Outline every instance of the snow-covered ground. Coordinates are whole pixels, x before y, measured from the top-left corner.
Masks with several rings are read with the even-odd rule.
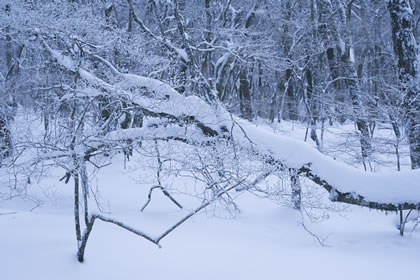
[[[405,237],[400,237],[395,225],[397,218],[395,213],[388,214],[350,206],[341,211],[328,213],[329,219],[316,223],[311,223],[305,218],[305,226],[319,238],[325,239],[325,246],[321,246],[315,237],[306,231],[302,225],[302,217],[297,211],[247,193],[237,196],[236,201],[241,210],[233,219],[221,208],[211,207],[195,216],[173,232],[161,242],[161,249],[149,242],[112,224],[97,221],[89,240],[83,265],[77,262],[72,197],[73,185],[59,182],[62,172],[51,170],[51,174],[36,187],[34,182],[30,194],[43,200],[42,204],[34,209],[34,201],[20,198],[0,201],[0,279],[11,280],[41,279],[45,280],[72,279],[277,279],[417,279],[420,256],[420,234],[409,225]],[[193,207],[198,205],[198,201],[175,191],[175,197],[188,209],[180,210],[158,191],[154,192],[152,201],[143,213],[139,211],[145,202],[150,185],[136,183],[136,170],[129,169],[136,161],[129,162],[126,170],[120,157],[113,165],[103,168],[92,182],[93,187],[100,186],[101,192],[99,199],[105,213],[152,235],[156,236],[185,215]],[[184,178],[179,179],[174,187],[183,190],[190,182]],[[290,135],[302,139],[303,128],[296,128]]]

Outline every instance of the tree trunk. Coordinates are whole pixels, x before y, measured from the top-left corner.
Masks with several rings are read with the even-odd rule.
[[[407,128],[410,152],[411,165],[412,169],[420,168],[420,110],[419,89],[416,83],[416,79],[419,55],[419,52],[415,38],[413,29],[414,25],[413,13],[408,0],[393,0],[388,2],[388,8],[391,16],[392,36],[395,54],[397,58],[399,75],[400,89],[404,97],[403,108],[407,124]]]
[[[12,87],[6,86],[6,89],[2,92],[0,108],[0,163],[3,158],[11,156],[12,150],[12,141],[8,124],[10,119],[12,118],[12,113],[10,109],[14,106],[14,102],[10,102],[11,98],[9,90]],[[5,51],[7,72],[6,77],[7,82],[11,79],[13,72],[13,63],[12,59],[13,55],[12,48],[12,39],[10,35],[10,25],[5,28],[6,37],[5,35]],[[11,8],[9,4],[5,4],[5,11],[8,16],[10,15],[10,10]]]
[[[349,24],[351,13],[351,5],[353,2],[351,1],[345,10],[340,1],[338,4],[338,10],[340,17],[339,22],[335,22],[333,16],[328,17],[329,28],[336,43],[338,52],[341,56],[340,58],[343,64],[343,75],[347,82],[347,85],[352,104],[353,114],[357,129],[360,135],[361,152],[364,166],[366,170],[366,161],[368,161],[372,150],[369,131],[369,126],[362,102],[362,92],[360,87],[354,60],[354,53]],[[322,5],[320,5],[320,15],[323,16],[332,14],[332,6],[330,0],[322,0]],[[344,32],[344,36],[343,36],[338,32],[337,25],[343,26]],[[332,54],[327,50],[327,51],[327,56]],[[324,25],[327,19],[323,19]]]
[[[251,98],[249,83],[248,78],[245,72],[245,70],[242,70],[240,74],[240,84],[239,91],[240,103],[240,107],[241,117],[246,119],[252,122],[253,116]]]
[[[301,202],[302,190],[299,177],[298,171],[295,169],[290,169],[291,192],[292,198],[293,208],[295,208],[297,210],[301,210]]]

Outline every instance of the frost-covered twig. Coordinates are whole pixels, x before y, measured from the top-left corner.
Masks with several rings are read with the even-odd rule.
[[[307,233],[309,233],[321,246],[326,247],[331,247],[327,244],[326,243],[326,239],[327,241],[328,237],[324,238],[322,238],[307,228],[304,221],[303,216],[302,217],[302,222],[299,223]]]
[[[148,195],[148,199],[141,209],[141,212],[145,211],[144,210],[148,205],[151,201],[151,198],[153,190],[158,188],[161,189],[162,193],[170,199],[177,207],[181,209],[183,208],[181,204],[162,186],[158,185],[150,188]]]
[[[141,211],[143,211],[150,202],[151,200],[152,191],[157,188],[161,189],[162,193],[172,201],[175,205],[181,209],[182,209],[182,205],[162,186],[161,179],[161,174],[164,161],[161,160],[161,159],[158,142],[155,139],[155,146],[156,156],[158,164],[158,166],[156,174],[158,185],[151,188],[148,195],[148,200],[144,206],[142,207]]]
[[[17,212],[6,212],[4,213],[0,213],[0,217],[2,215],[10,215],[19,213]]]

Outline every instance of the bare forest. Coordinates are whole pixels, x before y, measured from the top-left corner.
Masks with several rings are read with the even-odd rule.
[[[187,239],[190,220],[206,221],[205,215],[242,218],[242,209],[257,209],[259,204],[285,208],[295,218],[304,237],[313,240],[320,251],[329,246],[326,230],[318,222],[355,208],[357,218],[374,214],[379,219],[395,216],[395,225],[386,226],[400,239],[409,237],[410,243],[413,248],[419,244],[420,170],[420,2],[416,0],[53,0],[0,0],[0,240],[9,236],[2,228],[9,228],[10,236],[20,228],[37,228],[36,222],[23,223],[14,230],[2,222],[31,213],[55,213],[55,207],[67,212],[71,240],[78,245],[72,250],[79,262],[100,257],[95,239],[112,228],[116,242],[120,243],[126,231],[141,241],[142,246],[182,243],[171,239],[175,232]],[[9,279],[27,279],[8,272]],[[339,228],[339,223],[332,222],[332,229]]]

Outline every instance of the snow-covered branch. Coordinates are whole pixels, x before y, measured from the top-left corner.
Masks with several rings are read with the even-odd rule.
[[[93,87],[85,90],[89,97],[106,95],[121,98],[131,102],[134,106],[146,116],[175,120],[179,123],[190,124],[196,125],[206,136],[215,136],[227,132],[226,126],[223,125],[224,121],[230,119],[229,115],[220,104],[216,109],[198,97],[196,96],[182,96],[168,84],[158,80],[133,74],[124,74],[119,71],[108,61],[101,57],[100,60],[110,67],[122,80],[117,84],[113,85],[101,79],[89,71],[79,66],[78,67],[71,57],[63,54],[60,51],[52,49],[44,39],[43,44],[57,63],[67,70],[76,73],[89,84]],[[144,88],[153,93],[153,98],[141,94],[137,92],[132,93],[129,89],[133,87],[140,89]]]

